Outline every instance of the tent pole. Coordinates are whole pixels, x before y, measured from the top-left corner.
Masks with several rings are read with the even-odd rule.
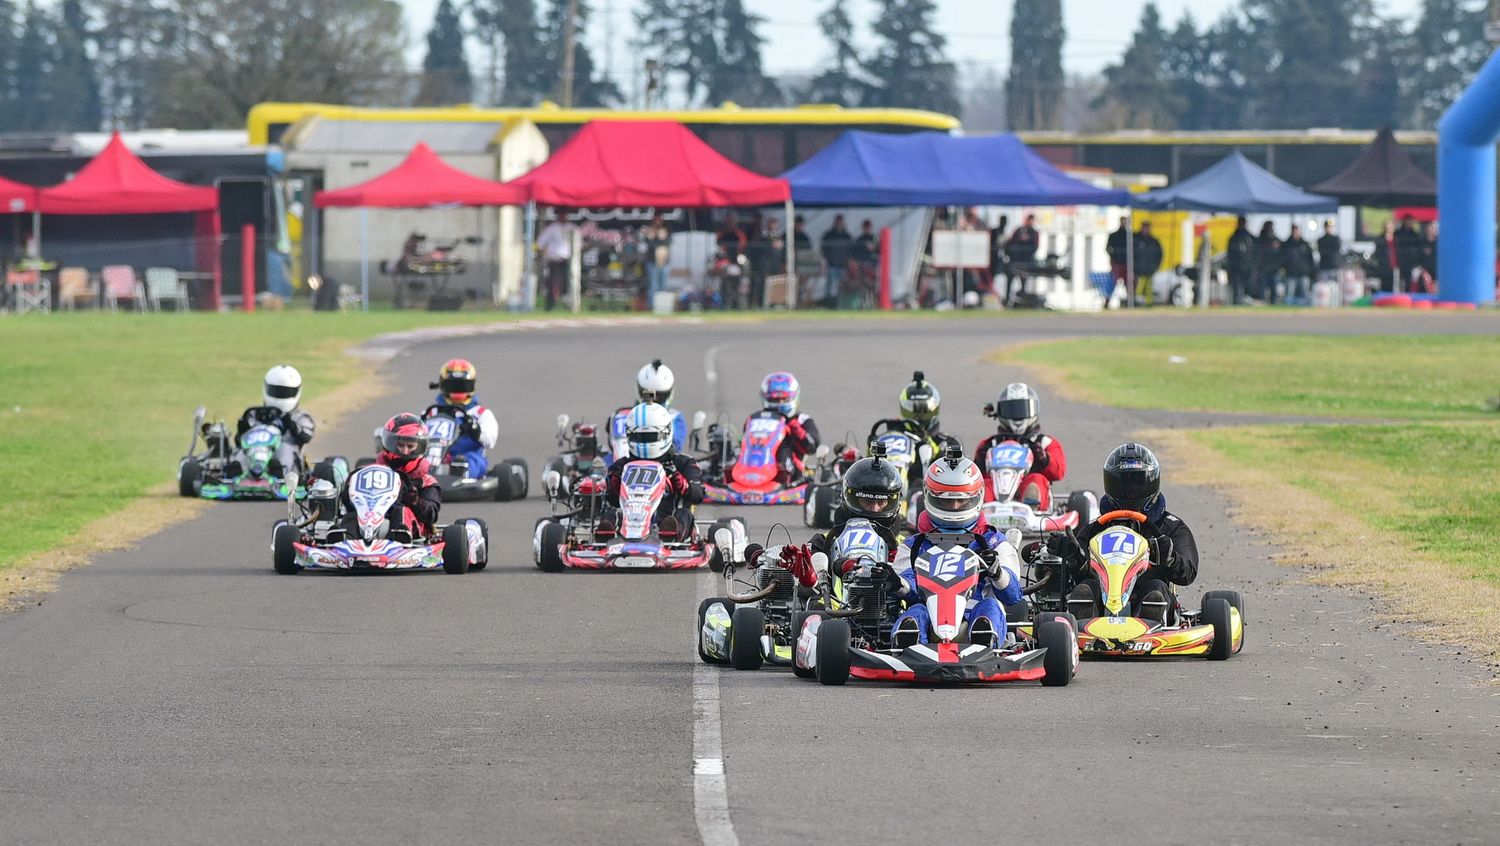
[[[569,291],[570,311],[575,314],[581,312],[581,283],[582,265],[581,261],[582,243],[581,232],[578,228],[574,228],[571,233],[571,257],[569,263]]]
[[[533,199],[525,204],[524,223],[524,243],[523,282],[521,288],[521,311],[531,311],[535,309],[536,286],[535,269],[535,247],[537,212],[537,206]]]
[[[360,216],[360,247],[361,269],[361,289],[362,311],[368,312],[370,303],[369,282],[368,239],[368,213],[366,207],[361,207],[359,212]]]
[[[32,258],[36,259],[40,262],[42,255],[41,213],[39,208],[33,210],[32,217],[32,223],[33,229],[32,233],[33,249],[34,252]]]
[[[1211,248],[1209,223],[1211,223],[1211,216],[1205,223],[1200,254],[1200,270],[1201,306],[1205,310],[1209,307],[1213,285],[1213,281],[1211,269]]]
[[[783,230],[785,241],[785,269],[787,280],[787,301],[789,310],[795,310],[797,306],[797,281],[795,274],[794,203],[789,195],[784,205],[785,220]]]

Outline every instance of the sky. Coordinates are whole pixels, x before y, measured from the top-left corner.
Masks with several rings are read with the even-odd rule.
[[[1113,62],[1126,48],[1147,0],[1062,0],[1067,34],[1063,59],[1068,73],[1094,74]],[[949,40],[949,56],[962,66],[991,68],[1003,73],[1009,64],[1009,29],[1012,0],[937,0],[939,29]],[[767,20],[761,31],[767,40],[763,55],[767,70],[774,75],[815,72],[829,53],[816,24],[817,15],[830,4],[825,0],[754,0],[746,6]],[[613,74],[627,93],[637,70],[627,42],[634,29],[634,0],[593,0],[594,20],[588,38],[599,65],[610,55]],[[406,9],[411,63],[419,66],[438,0],[399,0]],[[1165,20],[1173,25],[1188,8],[1200,23],[1217,18],[1237,0],[1155,0]],[[1383,13],[1413,18],[1422,0],[1376,0]],[[851,16],[858,22],[868,21],[875,4],[869,0],[851,0]],[[612,52],[606,39],[613,37]]]

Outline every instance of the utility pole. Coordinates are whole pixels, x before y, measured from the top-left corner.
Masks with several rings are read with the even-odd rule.
[[[578,11],[578,0],[568,0],[563,36],[562,101],[563,108],[572,108],[573,102],[573,86],[575,59],[576,22]]]

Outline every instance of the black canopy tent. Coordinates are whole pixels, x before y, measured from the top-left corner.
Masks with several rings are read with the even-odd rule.
[[[1430,206],[1436,202],[1437,187],[1434,179],[1419,168],[1395,138],[1391,128],[1381,129],[1371,144],[1351,164],[1338,174],[1314,186],[1312,190],[1337,197],[1342,204],[1385,207],[1412,206]]]

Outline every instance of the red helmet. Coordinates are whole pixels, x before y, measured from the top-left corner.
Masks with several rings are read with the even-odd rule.
[[[968,529],[976,524],[981,513],[984,489],[982,476],[976,464],[951,447],[947,454],[930,464],[924,476],[924,507],[933,524],[940,530],[953,530]]]
[[[389,419],[379,432],[380,447],[378,456],[379,462],[403,474],[426,473],[427,428],[416,414],[400,413]]]
[[[475,366],[468,359],[456,358],[445,363],[440,372],[438,386],[446,402],[454,405],[465,406],[473,399],[476,383],[477,372]]]

